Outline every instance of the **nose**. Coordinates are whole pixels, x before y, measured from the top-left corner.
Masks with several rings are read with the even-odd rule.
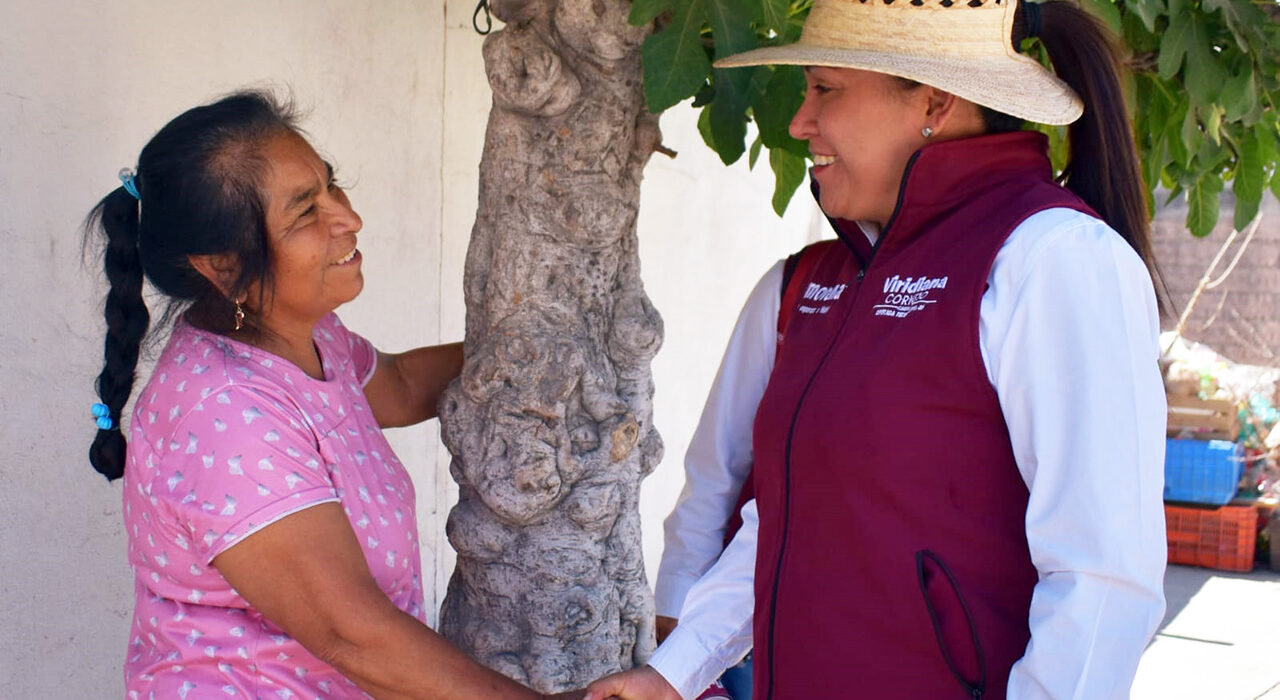
[[[336,205],[333,209],[332,230],[335,235],[359,233],[363,226],[362,219],[352,206],[345,192],[339,189],[338,194],[334,197]]]
[[[789,123],[789,132],[792,137],[801,141],[809,141],[816,133],[816,121],[814,117],[814,111],[815,101],[811,99],[812,91],[807,89],[803,102]]]

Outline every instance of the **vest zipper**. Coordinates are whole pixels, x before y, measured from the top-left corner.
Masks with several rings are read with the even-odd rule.
[[[773,700],[776,681],[776,664],[775,645],[778,595],[790,524],[791,474],[791,458],[794,433],[800,410],[826,358],[845,330],[842,324],[805,386],[796,405],[788,431],[785,450],[784,471],[784,489],[782,530],[770,601],[769,633],[767,643],[769,666],[769,681],[765,699]],[[855,279],[855,291],[849,302],[851,306],[856,304],[866,272],[899,213],[904,199],[908,176],[920,153],[915,151],[905,166],[895,207],[888,221],[877,238],[865,262],[861,264]],[[832,220],[832,225],[838,236],[861,263],[862,258],[843,231]]]
[[[790,523],[791,471],[792,464],[791,459],[795,427],[798,421],[800,409],[825,361],[831,350],[842,335],[843,329],[842,325],[807,382],[794,411],[788,431],[785,449],[783,515],[778,558],[775,567],[774,580],[770,603],[769,631],[767,645],[770,670],[769,681],[766,696],[767,700],[773,700],[776,673],[776,659],[774,647],[775,637],[777,602],[783,563],[787,546]],[[861,283],[882,237],[877,240],[865,265],[861,266],[855,279],[854,292],[848,303],[855,304],[861,289]]]

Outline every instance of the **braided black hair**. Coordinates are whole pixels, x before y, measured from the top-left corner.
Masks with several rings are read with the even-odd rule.
[[[188,110],[165,125],[141,151],[135,182],[140,200],[121,187],[115,189],[96,205],[85,222],[86,237],[103,236],[103,265],[110,287],[105,303],[104,366],[96,381],[97,394],[108,409],[113,428],[98,431],[88,454],[93,468],[112,481],[124,474],[126,441],[120,429],[120,417],[132,391],[141,347],[152,320],[142,294],[144,276],[168,301],[161,326],[180,312],[194,325],[217,332],[229,332],[233,323],[233,301],[256,283],[262,295],[270,288],[271,270],[262,186],[268,169],[261,148],[269,138],[284,133],[299,134],[292,105],[260,91],[237,92],[211,104]],[[189,263],[192,255],[226,255],[237,263],[233,281],[219,289]]]
[[[125,441],[118,427],[119,415],[128,399],[135,379],[135,371],[141,342],[149,327],[150,315],[142,297],[144,273],[138,249],[138,201],[120,186],[100,202],[90,215],[91,220],[96,220],[105,234],[104,269],[110,285],[104,311],[107,329],[104,346],[105,365],[96,382],[97,392],[103,403],[108,406],[116,426],[108,430],[98,430],[90,450],[90,460],[96,470],[110,478],[117,478],[123,474],[125,450]]]

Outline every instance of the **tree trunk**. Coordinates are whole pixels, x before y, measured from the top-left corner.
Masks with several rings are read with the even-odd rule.
[[[451,386],[441,404],[443,438],[452,455],[451,473],[460,486],[459,503],[450,514],[446,532],[459,557],[442,609],[441,631],[463,650],[493,668],[544,693],[580,687],[603,674],[644,663],[653,648],[653,605],[643,566],[638,505],[640,480],[659,463],[663,445],[652,423],[651,361],[662,341],[662,320],[645,295],[640,278],[635,226],[642,169],[660,140],[656,118],[644,108],[639,47],[647,30],[626,24],[629,3],[619,0],[491,0],[492,11],[508,25],[485,39],[484,56],[493,97],[480,173],[479,209],[465,265],[466,361],[461,378]]]

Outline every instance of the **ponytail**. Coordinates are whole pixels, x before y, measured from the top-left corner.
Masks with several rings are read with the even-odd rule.
[[[104,366],[96,381],[97,394],[108,409],[111,428],[98,430],[89,452],[91,465],[109,480],[119,479],[124,474],[126,443],[120,425],[121,415],[132,391],[140,349],[150,323],[150,316],[142,296],[144,273],[138,245],[139,231],[139,201],[122,186],[106,196],[91,212],[86,222],[86,231],[89,235],[99,230],[105,237],[104,270],[110,285],[104,308],[106,331],[104,347]]]
[[[1065,186],[1084,200],[1102,219],[1122,236],[1143,260],[1158,288],[1164,289],[1154,258],[1150,234],[1150,220],[1136,148],[1122,90],[1116,48],[1103,24],[1076,5],[1062,0],[1049,0],[1031,8],[1022,0],[1019,4],[1013,31],[1014,47],[1027,35],[1027,25],[1039,25],[1036,35],[1045,47],[1057,76],[1075,90],[1084,103],[1083,116],[1069,126],[1070,157],[1060,179]]]

